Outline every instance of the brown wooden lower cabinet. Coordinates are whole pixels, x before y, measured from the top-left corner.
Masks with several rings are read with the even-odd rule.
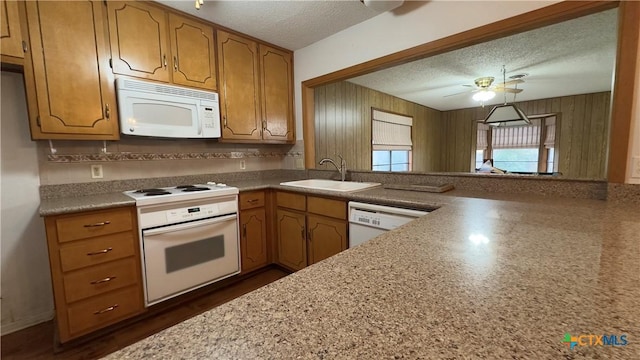
[[[325,259],[347,249],[348,244],[347,225],[347,208],[346,201],[315,196],[306,196],[298,193],[278,192],[276,196],[277,239],[278,247],[278,263],[293,270],[297,270]]]
[[[246,273],[267,266],[271,261],[270,250],[269,231],[271,226],[267,220],[271,217],[267,213],[267,192],[260,190],[260,191],[241,192],[238,197],[240,212],[239,218],[240,228],[241,273]]]
[[[240,240],[241,254],[241,272],[248,272],[259,268],[268,265],[267,225],[266,212],[264,208],[258,208],[242,211],[240,217],[240,226],[241,236]]]
[[[314,215],[308,215],[307,219],[308,233],[307,231],[308,245],[308,263],[313,264],[341,252],[347,248],[347,225],[344,220],[332,219],[326,217]]]
[[[293,270],[299,270],[307,266],[307,249],[305,223],[305,214],[278,208],[277,213],[278,253],[278,259],[279,263]]]
[[[48,243],[59,340],[63,343],[141,313],[145,311],[143,294],[136,211],[134,206],[44,217]]]

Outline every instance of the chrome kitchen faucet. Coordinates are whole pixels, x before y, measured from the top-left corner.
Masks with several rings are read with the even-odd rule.
[[[331,163],[339,172],[341,176],[341,181],[345,181],[347,171],[346,162],[342,156],[340,155],[336,155],[341,159],[340,166],[337,165],[335,161],[329,158],[324,158],[319,161],[319,165],[323,165],[327,162]]]

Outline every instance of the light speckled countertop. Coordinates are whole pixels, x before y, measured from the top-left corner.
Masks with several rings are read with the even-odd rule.
[[[394,190],[374,189],[351,194],[353,199],[409,205],[437,206],[441,208],[394,231],[386,233],[362,245],[339,254],[145,339],[106,357],[112,359],[477,359],[640,358],[640,205],[615,204],[604,201],[496,194],[467,193],[456,190],[443,194],[418,193]],[[627,335],[627,346],[578,346],[571,351],[562,341],[565,334]],[[234,184],[245,190],[260,189],[280,183],[274,179],[270,184],[245,182]]]

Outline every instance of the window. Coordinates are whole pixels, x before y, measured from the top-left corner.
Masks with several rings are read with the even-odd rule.
[[[491,159],[494,167],[510,172],[523,173],[549,173],[558,171],[558,154],[554,144],[557,136],[556,116],[552,116],[544,118],[531,120],[531,125],[519,126],[493,127],[480,123],[478,124],[475,160],[475,168],[478,169],[486,159]]]
[[[372,171],[411,171],[412,167],[412,117],[397,114],[375,109],[372,109]]]
[[[374,150],[372,158],[372,171],[410,171],[410,160],[411,152],[406,150]]]

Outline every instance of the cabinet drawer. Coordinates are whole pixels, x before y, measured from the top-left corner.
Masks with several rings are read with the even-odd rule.
[[[95,265],[130,256],[135,255],[135,246],[138,246],[134,232],[127,232],[100,237],[79,242],[65,246],[60,249],[60,259],[61,267],[63,272],[82,268],[88,266]]]
[[[128,286],[138,282],[137,265],[133,256],[128,258],[106,263],[70,273],[64,276],[64,285],[66,300],[69,303]]]
[[[67,308],[69,333],[73,335],[81,333],[91,329],[96,329],[105,326],[133,315],[137,313],[143,309],[140,287],[133,286],[107,293],[97,297],[90,298],[72,305]]]
[[[265,195],[263,191],[254,191],[256,192],[239,193],[239,202],[240,210],[250,209],[252,208],[263,207],[265,204]]]
[[[347,216],[347,205],[345,201],[317,197],[311,196],[307,197],[308,208],[308,212],[335,218],[340,219],[346,220]]]
[[[125,209],[118,209],[95,212],[78,215],[73,215],[62,217],[56,219],[56,228],[58,236],[58,240],[60,243],[121,232],[131,230],[133,226],[132,212],[127,208]]]
[[[277,206],[282,207],[289,208],[302,211],[306,211],[306,199],[305,195],[298,194],[286,192],[277,192]]]

